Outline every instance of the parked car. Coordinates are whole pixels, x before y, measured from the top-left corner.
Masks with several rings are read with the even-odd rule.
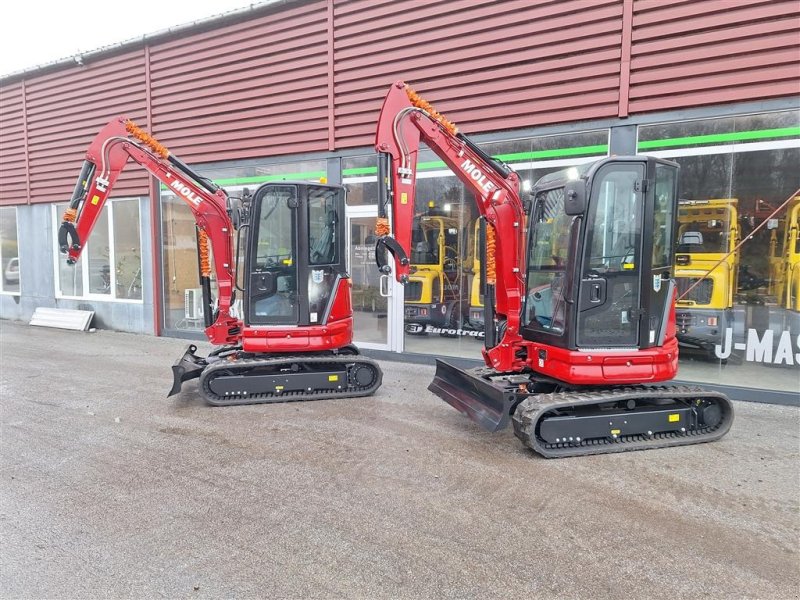
[[[3,274],[5,284],[6,283],[11,284],[13,283],[18,284],[19,282],[19,259],[16,257],[9,259]]]

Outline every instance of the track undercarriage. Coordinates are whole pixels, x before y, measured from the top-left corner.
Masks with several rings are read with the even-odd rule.
[[[516,436],[528,447],[547,458],[587,455],[695,444],[719,439],[729,430],[733,420],[733,406],[724,394],[691,386],[665,385],[567,389],[556,381],[543,378],[534,373],[503,374],[486,368],[461,370],[443,361],[437,361],[437,373],[429,389],[489,431],[498,431],[512,421]]]
[[[196,347],[191,345],[173,367],[174,383],[169,395],[177,393],[185,380],[199,378],[199,385],[206,401],[215,406],[302,401],[367,396],[373,394],[382,383],[382,371],[376,362],[360,355],[354,345],[331,352],[285,355],[262,355],[242,352],[239,348],[221,348],[205,358],[195,355]]]

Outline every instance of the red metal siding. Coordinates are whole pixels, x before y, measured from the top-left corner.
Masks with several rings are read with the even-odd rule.
[[[307,3],[246,21],[151,47],[153,134],[183,159],[193,163],[328,150],[328,83],[327,4],[322,0]]]
[[[83,67],[78,66],[32,79],[26,83],[26,109],[27,115],[31,202],[51,202],[68,200],[79,171],[84,152],[95,135],[112,117],[122,114],[146,126],[143,50],[93,62]],[[123,174],[114,190],[114,197],[147,194],[147,175],[141,169],[133,168]]]
[[[27,189],[24,116],[23,109],[23,83],[19,82],[10,86],[0,88],[0,205],[18,204],[27,202]]]
[[[510,0],[500,3],[488,0],[457,0],[376,2],[372,0],[334,1],[335,130],[338,148],[371,144],[381,101],[393,79],[404,79],[465,131],[473,133],[534,126],[541,124],[617,116],[622,13],[622,0],[531,2],[527,0]]]
[[[83,67],[64,65],[48,73],[28,75],[23,83],[13,81],[0,87],[0,203],[43,202],[67,199],[88,141],[110,117],[125,112],[190,163],[279,156],[371,145],[379,106],[389,85],[398,78],[407,81],[465,131],[479,133],[701,105],[795,96],[800,92],[800,8],[796,0],[418,0],[313,0],[293,2],[256,11],[237,24],[229,21],[149,40],[147,47],[94,57]],[[129,169],[116,191],[118,195],[147,194],[147,178],[140,169]]]
[[[682,0],[634,0],[630,88],[630,113],[797,95],[800,91],[800,9],[797,0],[708,0],[701,2]]]

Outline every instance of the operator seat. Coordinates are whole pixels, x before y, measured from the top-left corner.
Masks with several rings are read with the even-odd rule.
[[[696,231],[687,231],[682,234],[678,245],[677,252],[684,253],[690,253],[697,250],[703,246],[704,241],[702,232]]]
[[[413,264],[429,264],[434,262],[432,253],[429,242],[425,241],[418,241],[415,245],[412,251],[411,262]]]

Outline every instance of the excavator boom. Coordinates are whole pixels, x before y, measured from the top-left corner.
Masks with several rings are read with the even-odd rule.
[[[468,138],[458,133],[457,128],[403,82],[397,82],[391,88],[385,99],[379,120],[375,144],[388,185],[380,191],[384,195],[379,201],[379,214],[384,217],[390,209],[395,234],[379,237],[376,257],[382,256],[385,247],[395,259],[395,276],[399,282],[407,282],[410,267],[411,227],[414,211],[416,165],[420,141],[424,141],[470,189],[476,198],[479,214],[487,220],[487,294],[497,319],[502,322],[502,340],[497,344],[491,322],[486,325],[487,347],[484,351],[484,358],[488,366],[503,370],[519,369],[523,366],[514,355],[513,347],[519,342],[519,319],[525,286],[524,275],[524,230],[525,210],[518,193],[519,179],[516,173],[484,152]],[[378,265],[386,273],[390,268],[385,264]],[[509,268],[497,269],[497,264],[507,265]]]
[[[189,206],[197,222],[200,251],[201,286],[203,290],[206,320],[206,334],[213,344],[235,343],[241,330],[241,321],[230,314],[233,296],[233,227],[227,212],[227,195],[222,189],[196,173],[169,152],[165,147],[127,118],[119,117],[110,121],[97,135],[89,147],[68,207],[59,230],[59,245],[69,264],[77,262],[108,198],[115,184],[130,159],[141,165]],[[215,275],[218,288],[216,318],[212,318],[210,284],[212,272],[209,245],[213,247]]]

